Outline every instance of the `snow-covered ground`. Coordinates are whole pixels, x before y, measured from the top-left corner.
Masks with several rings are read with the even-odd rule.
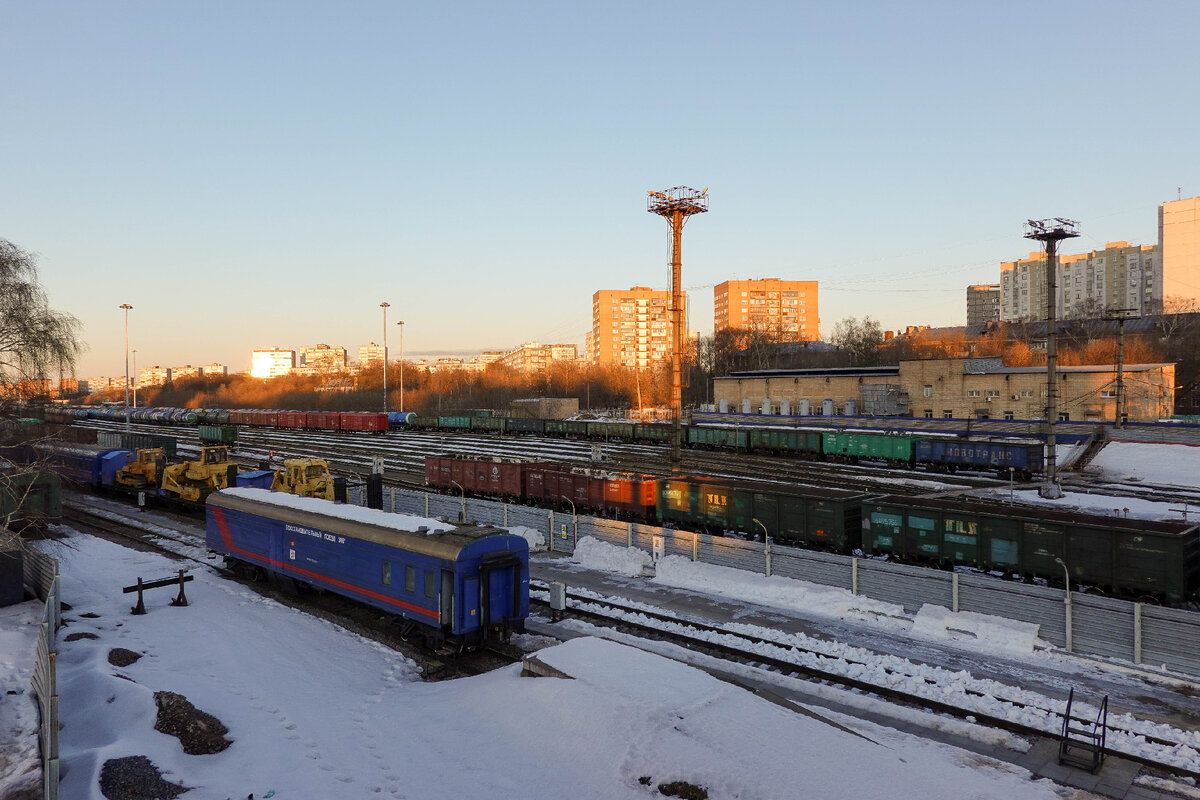
[[[184,797],[351,797],[647,798],[658,784],[679,780],[705,787],[711,798],[777,798],[805,796],[922,798],[1055,797],[1055,785],[1003,763],[851,719],[837,719],[849,732],[812,716],[788,711],[694,668],[626,646],[586,636],[563,644],[523,637],[542,660],[575,679],[520,678],[518,666],[444,683],[422,683],[412,662],[383,646],[270,600],[202,569],[195,571],[187,608],[169,607],[167,594],[149,596],[148,615],[133,617],[119,587],[136,579],[170,575],[177,565],[155,554],[135,552],[91,537],[76,536],[53,553],[60,561],[70,624],[59,633],[62,797],[100,800],[99,773],[106,760],[137,755],[148,756],[170,779],[195,788]],[[215,755],[186,755],[175,738],[154,730],[156,691],[176,692],[226,724],[233,745]],[[143,655],[130,666],[112,667],[107,656],[117,646]],[[5,698],[5,703],[33,703],[27,695]],[[70,633],[87,633],[98,637],[64,641]],[[19,621],[24,611],[10,611],[3,619]]]
[[[1106,478],[1113,480],[1132,480],[1160,485],[1193,488],[1200,488],[1200,447],[1180,444],[1163,444],[1120,442],[1109,442],[1090,463],[1088,471],[1097,471]]]

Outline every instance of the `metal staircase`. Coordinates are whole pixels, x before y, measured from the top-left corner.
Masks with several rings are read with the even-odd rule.
[[[1085,769],[1092,773],[1097,772],[1103,763],[1105,754],[1108,695],[1104,697],[1094,722],[1073,717],[1072,712],[1074,693],[1073,687],[1069,694],[1060,737],[1059,754],[1059,764]]]

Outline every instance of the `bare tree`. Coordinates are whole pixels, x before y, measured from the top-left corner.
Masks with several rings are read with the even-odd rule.
[[[80,324],[75,317],[50,309],[47,296],[38,279],[35,257],[7,240],[0,238],[0,390],[7,399],[19,396],[22,388],[62,373],[73,372],[76,360],[83,350],[78,338]]]
[[[841,320],[835,324],[834,330],[829,342],[850,355],[853,366],[873,366],[879,363],[881,357],[879,347],[885,341],[880,324],[867,316],[861,322],[852,317]]]

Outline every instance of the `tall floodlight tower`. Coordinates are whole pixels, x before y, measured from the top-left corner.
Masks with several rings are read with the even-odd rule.
[[[683,227],[692,215],[708,211],[707,187],[699,192],[689,187],[679,186],[661,192],[648,190],[648,211],[664,217],[670,226],[672,235],[671,327],[672,355],[672,400],[673,430],[671,460],[674,465],[680,462],[682,402],[682,361],[685,338],[681,277],[681,248]]]
[[[1039,495],[1044,498],[1057,499],[1062,497],[1062,488],[1057,482],[1055,425],[1058,414],[1056,361],[1056,293],[1057,243],[1063,239],[1079,237],[1078,222],[1061,218],[1030,220],[1026,223],[1025,238],[1037,240],[1044,244],[1046,255],[1047,383],[1047,398],[1045,416],[1046,442],[1046,460],[1043,483],[1039,489]]]

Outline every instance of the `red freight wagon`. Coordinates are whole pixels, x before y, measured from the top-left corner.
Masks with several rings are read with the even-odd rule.
[[[375,413],[345,412],[340,415],[340,429],[344,431],[377,432],[386,432],[388,428],[387,417],[386,413]]]
[[[297,428],[301,429],[306,427],[306,412],[290,411],[285,411],[278,414],[278,423],[279,427],[288,428]]]
[[[240,425],[249,424],[248,417],[248,412],[241,410],[231,410],[229,414],[229,422],[232,424],[236,424]]]
[[[306,420],[305,424],[308,429],[319,430],[329,430],[334,431],[339,430],[339,418],[340,414],[337,412],[308,412],[306,415]]]
[[[651,475],[617,474],[608,476],[604,481],[604,497],[602,507],[605,511],[613,511],[632,515],[641,518],[650,518],[656,508],[656,479]]]

